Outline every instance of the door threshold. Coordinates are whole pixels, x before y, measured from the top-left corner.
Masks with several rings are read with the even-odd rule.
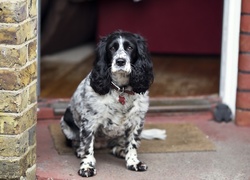
[[[212,95],[199,96],[177,97],[156,97],[150,98],[150,104],[149,108],[148,113],[183,113],[193,113],[198,112],[213,111],[214,107],[219,103],[221,102],[221,100],[218,94],[214,94]],[[70,99],[39,99],[38,104],[38,120],[47,119],[60,119],[61,117],[64,113],[69,103]]]

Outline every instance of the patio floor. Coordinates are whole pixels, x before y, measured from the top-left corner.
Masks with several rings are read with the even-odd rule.
[[[144,172],[134,172],[126,169],[124,160],[116,158],[109,154],[96,154],[97,166],[97,175],[90,179],[127,180],[146,180],[155,179],[159,180],[163,179],[174,180],[180,180],[184,179],[191,180],[250,180],[250,127],[238,127],[233,122],[227,123],[218,123],[212,120],[212,114],[209,112],[198,112],[200,113],[180,114],[149,114],[145,122],[163,123],[161,122],[176,123],[190,122],[194,124],[201,129],[216,146],[216,151],[200,152],[159,153],[139,154],[139,158],[146,163],[149,167],[148,171]],[[37,126],[37,180],[73,180],[84,179],[77,174],[79,166],[79,159],[71,155],[59,155],[55,149],[48,127],[49,124],[55,123],[59,123],[59,120],[39,120]]]

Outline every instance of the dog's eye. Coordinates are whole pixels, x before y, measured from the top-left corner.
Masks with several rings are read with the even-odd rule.
[[[110,46],[110,51],[115,51],[115,47],[113,45],[111,48]]]
[[[130,46],[128,46],[127,49],[129,51],[130,51],[134,49]]]

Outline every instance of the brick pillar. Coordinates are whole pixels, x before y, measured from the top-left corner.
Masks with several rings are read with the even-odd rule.
[[[239,59],[238,86],[237,93],[236,106],[236,123],[239,125],[250,126],[250,1],[248,0],[242,0],[242,12],[241,16],[240,35],[240,48]]]
[[[0,179],[24,179],[31,180],[36,179],[35,175],[36,165],[36,138],[35,134],[37,105],[36,89],[37,77],[37,65],[36,50],[37,38],[36,36],[37,18],[36,0],[0,0]]]

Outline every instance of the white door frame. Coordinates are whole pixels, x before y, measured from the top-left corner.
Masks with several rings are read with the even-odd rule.
[[[222,37],[221,59],[220,82],[220,90],[219,94],[222,99],[222,102],[228,105],[232,111],[234,117],[235,117],[236,105],[237,82],[238,74],[238,68],[239,46],[240,25],[241,11],[241,0],[224,0],[223,20]]]

